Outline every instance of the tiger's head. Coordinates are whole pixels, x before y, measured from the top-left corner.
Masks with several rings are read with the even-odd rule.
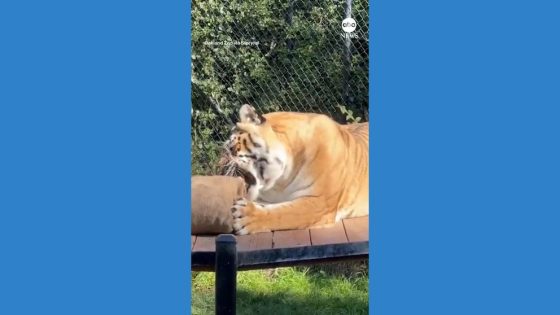
[[[245,104],[240,108],[239,115],[240,120],[232,130],[228,141],[226,141],[225,146],[230,163],[248,173],[255,179],[255,184],[257,192],[262,189],[267,190],[274,186],[275,182],[281,177],[286,166],[286,151],[282,143],[275,132],[273,128],[272,122],[268,121],[266,117],[258,114],[252,106]]]

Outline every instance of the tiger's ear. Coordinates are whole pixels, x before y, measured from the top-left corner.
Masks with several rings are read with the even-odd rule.
[[[264,117],[260,115],[258,115],[255,109],[255,108],[248,104],[243,104],[245,105],[242,105],[239,112],[240,122],[246,124],[250,123],[254,124],[259,125],[265,122],[266,121]]]
[[[258,127],[256,124],[248,122],[248,123],[239,122],[235,124],[239,130],[244,131],[251,134],[258,133]]]

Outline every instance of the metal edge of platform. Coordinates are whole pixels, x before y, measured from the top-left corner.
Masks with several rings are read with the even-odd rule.
[[[287,248],[266,249],[260,250],[238,252],[238,270],[246,270],[270,268],[320,263],[333,261],[367,259],[369,256],[369,241],[347,243],[306,246]],[[193,252],[191,255],[191,270],[196,271],[214,271],[215,265],[215,252]]]

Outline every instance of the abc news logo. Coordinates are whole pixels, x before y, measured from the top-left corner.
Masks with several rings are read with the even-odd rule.
[[[358,34],[352,34],[352,32],[356,29],[357,25],[356,21],[352,18],[347,18],[342,21],[342,28],[345,33],[341,34],[343,38],[358,38]]]

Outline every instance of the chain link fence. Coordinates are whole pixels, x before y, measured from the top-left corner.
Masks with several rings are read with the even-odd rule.
[[[217,174],[218,170],[217,164],[223,142],[227,140],[231,128],[237,120],[237,112],[242,104],[249,103],[262,113],[274,111],[291,111],[325,113],[342,124],[368,120],[368,0],[316,1],[306,1],[256,0],[248,2],[240,0],[225,1],[219,0],[192,0],[192,119],[192,173],[199,175]],[[350,33],[343,32],[342,21],[349,16],[356,21],[356,29]]]

